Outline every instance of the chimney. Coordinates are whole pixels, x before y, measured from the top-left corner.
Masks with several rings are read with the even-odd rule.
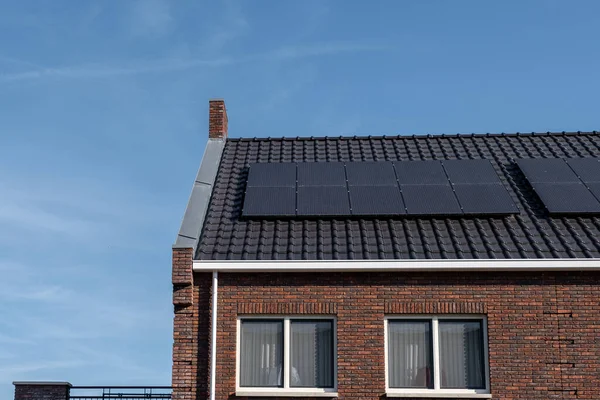
[[[209,102],[209,139],[226,139],[228,134],[228,119],[224,99],[210,99]]]

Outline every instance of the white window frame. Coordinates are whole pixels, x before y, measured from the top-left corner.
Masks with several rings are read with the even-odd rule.
[[[473,398],[488,399],[492,398],[490,392],[487,318],[485,315],[477,315],[473,314],[463,315],[454,314],[450,315],[436,314],[411,314],[409,315],[393,315],[385,316],[384,321],[385,370],[385,384],[387,397],[409,397],[413,398],[417,397],[430,398]],[[484,356],[485,388],[481,389],[446,389],[440,387],[439,364],[439,319],[444,320],[474,320],[482,322],[483,332],[483,348]],[[433,379],[434,383],[434,389],[414,388],[389,388],[389,368],[388,329],[389,321],[400,320],[412,320],[427,320],[431,322],[432,336],[433,367],[434,373]]]
[[[269,396],[280,397],[337,397],[337,319],[335,316],[311,315],[287,315],[283,316],[269,315],[246,315],[237,317],[236,348],[236,396],[256,396],[265,397]],[[322,320],[331,321],[333,325],[333,388],[290,387],[290,332],[291,320]],[[274,320],[283,321],[283,340],[284,352],[283,357],[284,385],[280,388],[258,387],[240,387],[240,361],[241,339],[241,325],[243,320],[270,320]]]

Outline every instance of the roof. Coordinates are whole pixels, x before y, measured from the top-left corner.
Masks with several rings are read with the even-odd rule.
[[[195,260],[302,260],[387,259],[528,259],[551,258],[600,258],[600,218],[592,216],[550,217],[513,160],[521,158],[567,158],[600,157],[600,133],[572,133],[451,135],[355,137],[226,139],[210,198],[197,220],[203,221],[197,238]],[[520,210],[520,214],[503,217],[419,218],[398,217],[372,218],[249,220],[240,219],[249,165],[253,163],[436,160],[442,159],[489,159]]]

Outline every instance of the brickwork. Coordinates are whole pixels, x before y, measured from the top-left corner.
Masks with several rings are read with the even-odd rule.
[[[228,130],[228,118],[224,100],[209,100],[209,138],[216,139],[223,139],[227,138]]]
[[[66,382],[14,382],[15,388],[15,395],[14,400],[68,400],[69,396],[70,384]]]
[[[173,365],[172,376],[173,400],[187,400],[206,399],[208,395],[209,349],[210,316],[208,311],[210,307],[211,274],[192,274],[192,249],[173,249],[173,284],[174,324]],[[202,314],[198,310],[203,310]]]
[[[471,273],[429,273],[275,274],[248,274],[220,273],[219,278],[217,365],[217,399],[235,399],[235,357],[236,319],[238,315],[299,313],[301,309],[309,312],[336,315],[338,342],[338,391],[340,399],[377,399],[385,397],[384,334],[383,316],[392,313],[471,313],[488,315],[490,379],[493,398],[503,400],[600,399],[600,273]],[[199,343],[206,347],[196,359],[201,373],[197,373],[199,386],[198,399],[204,399],[207,384],[210,301],[210,280],[199,274],[195,278],[194,296],[204,298],[192,313],[200,328]]]

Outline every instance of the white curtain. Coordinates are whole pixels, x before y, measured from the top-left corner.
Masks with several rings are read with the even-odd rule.
[[[388,328],[388,337],[389,385],[393,388],[433,388],[432,370],[431,359],[432,361],[431,347],[431,325],[429,321],[390,321]]]
[[[333,386],[333,327],[331,321],[309,321],[295,320],[291,322],[291,335],[290,364],[291,368],[290,387],[318,387],[320,388]]]
[[[481,322],[477,321],[470,322],[460,321],[439,321],[440,361],[441,387],[446,388],[484,388],[484,383],[483,352],[482,333]]]
[[[243,321],[241,331],[240,376],[240,384],[244,387],[279,387],[283,386],[282,364],[283,356],[283,321]]]

